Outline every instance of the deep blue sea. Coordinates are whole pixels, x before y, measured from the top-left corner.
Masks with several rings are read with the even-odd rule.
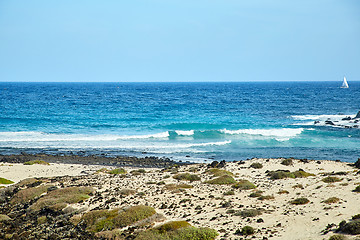
[[[351,129],[320,125],[314,125],[314,121],[355,115],[360,109],[360,82],[349,82],[350,89],[340,89],[340,82],[283,82],[219,83],[0,83],[0,154],[7,154],[24,152],[33,153],[67,153],[145,156],[164,156],[179,160],[197,161],[224,160],[238,160],[256,157],[294,157],[298,158],[339,160],[353,162],[360,158],[360,129]]]

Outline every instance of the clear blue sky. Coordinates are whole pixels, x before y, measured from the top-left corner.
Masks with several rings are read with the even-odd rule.
[[[121,82],[146,81],[275,81],[298,80],[321,81],[340,81],[344,74],[350,80],[360,80],[360,0],[299,0],[295,1],[275,0],[133,0],[126,1],[112,0],[0,0],[0,81],[117,81]]]

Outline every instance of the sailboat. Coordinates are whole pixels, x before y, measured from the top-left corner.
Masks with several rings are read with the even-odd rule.
[[[346,77],[344,77],[343,82],[341,88],[349,88],[349,86],[347,82]]]

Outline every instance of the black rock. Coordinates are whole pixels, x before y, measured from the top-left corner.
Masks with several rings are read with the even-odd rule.
[[[332,122],[333,121],[327,120],[326,119],[325,124],[330,125],[336,125]]]
[[[355,117],[356,118],[360,118],[360,110]]]
[[[351,117],[347,116],[349,117],[346,117],[342,119],[343,121],[350,120],[351,120]]]

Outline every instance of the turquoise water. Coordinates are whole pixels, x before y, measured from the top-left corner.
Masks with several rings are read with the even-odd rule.
[[[352,162],[360,158],[360,129],[348,129],[314,125],[313,121],[355,115],[360,109],[360,82],[349,82],[350,89],[340,89],[341,82],[256,82],[252,83],[0,83],[0,154],[27,152],[31,153],[44,152],[55,154],[84,151],[88,154],[166,156],[177,160],[204,161],[210,159],[223,160],[237,160],[255,157],[291,157],[315,159],[338,159]]]

